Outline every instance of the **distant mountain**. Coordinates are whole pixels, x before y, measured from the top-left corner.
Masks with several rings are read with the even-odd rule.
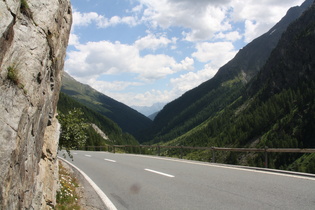
[[[121,127],[123,131],[135,135],[141,130],[146,129],[152,122],[150,119],[124,104],[117,101],[99,92],[87,85],[81,83],[77,81],[65,72],[63,76],[61,92],[65,93],[82,104],[95,111],[107,117],[116,123]]]
[[[211,113],[207,119],[182,134],[179,126],[170,128],[166,134],[160,131],[154,140],[160,144],[168,145],[199,146],[239,147],[278,148],[315,148],[315,52],[315,2],[313,2],[300,17],[289,25],[259,71],[246,85],[238,86],[239,81],[235,79],[222,83],[220,87],[230,87],[225,89],[218,88],[210,91],[209,95],[214,97],[204,103],[211,104],[212,108]],[[268,166],[274,168],[315,173],[315,154],[273,153],[268,155],[269,159]],[[225,152],[216,153],[216,161],[225,163],[249,165],[264,167],[264,154]],[[181,153],[186,159],[209,160],[211,156],[210,152],[186,150]],[[186,114],[191,110],[183,110],[176,119],[184,120],[184,124],[193,119],[199,120]],[[174,150],[165,150],[161,152],[175,156],[179,154]],[[207,114],[205,110],[200,111],[196,105],[195,114],[202,113]],[[224,100],[221,95],[230,96]],[[215,93],[220,90],[221,94]],[[167,137],[172,139],[166,141]],[[192,103],[192,106],[199,101]]]
[[[162,110],[166,103],[155,103],[151,106],[132,106],[130,107],[136,110],[144,115],[148,117],[153,114],[159,112],[161,110]]]
[[[199,125],[209,118],[215,116],[217,112],[223,109],[241,96],[247,83],[256,75],[266,62],[272,51],[276,46],[283,32],[287,29],[288,25],[301,16],[302,13],[312,4],[313,0],[306,0],[301,6],[291,8],[283,18],[273,27],[266,33],[254,40],[238,52],[236,56],[224,66],[220,68],[216,75],[211,79],[203,83],[199,86],[187,92],[177,99],[166,105],[158,114],[154,120],[152,125],[149,129],[142,133],[143,135],[140,141],[147,141],[156,142],[163,141],[165,142],[175,138],[187,132],[191,129]]]
[[[148,116],[148,118],[152,120],[153,121],[158,114],[159,112],[160,111],[156,112]]]

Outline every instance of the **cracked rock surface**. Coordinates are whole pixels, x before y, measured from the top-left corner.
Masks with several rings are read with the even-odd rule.
[[[26,5],[22,5],[20,0],[0,0],[0,133],[0,209],[47,209],[55,204],[55,198],[58,176],[56,153],[59,135],[59,124],[55,117],[61,83],[61,79],[72,20],[70,0],[25,0]]]

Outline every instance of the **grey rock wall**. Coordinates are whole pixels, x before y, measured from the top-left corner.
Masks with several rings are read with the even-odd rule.
[[[61,76],[63,69],[65,56],[72,20],[70,0],[0,0],[0,7],[0,209],[47,209],[55,204],[55,196],[58,174],[56,156],[59,133],[59,127],[58,122],[55,118],[56,110],[61,84]]]

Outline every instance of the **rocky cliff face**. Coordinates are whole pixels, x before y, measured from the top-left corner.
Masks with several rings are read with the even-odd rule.
[[[58,122],[55,118],[56,109],[61,83],[61,75],[72,21],[70,0],[1,0],[0,6],[0,137],[0,209],[46,209],[50,206],[54,205],[58,174],[57,170],[56,155],[59,132]]]

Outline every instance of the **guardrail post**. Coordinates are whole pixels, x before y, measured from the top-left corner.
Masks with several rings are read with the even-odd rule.
[[[160,156],[160,145],[157,145],[157,148],[158,156]]]
[[[215,149],[216,148],[212,147],[212,163],[215,163],[216,162],[215,157]]]
[[[266,145],[264,149],[265,161],[265,168],[268,168],[268,152],[267,151],[268,147]]]
[[[180,149],[180,159],[184,158],[183,157],[183,146],[181,146]]]
[[[113,145],[113,152],[115,155],[115,145]]]
[[[142,145],[139,146],[140,152],[140,156],[142,154],[142,150],[141,152],[142,148]]]

